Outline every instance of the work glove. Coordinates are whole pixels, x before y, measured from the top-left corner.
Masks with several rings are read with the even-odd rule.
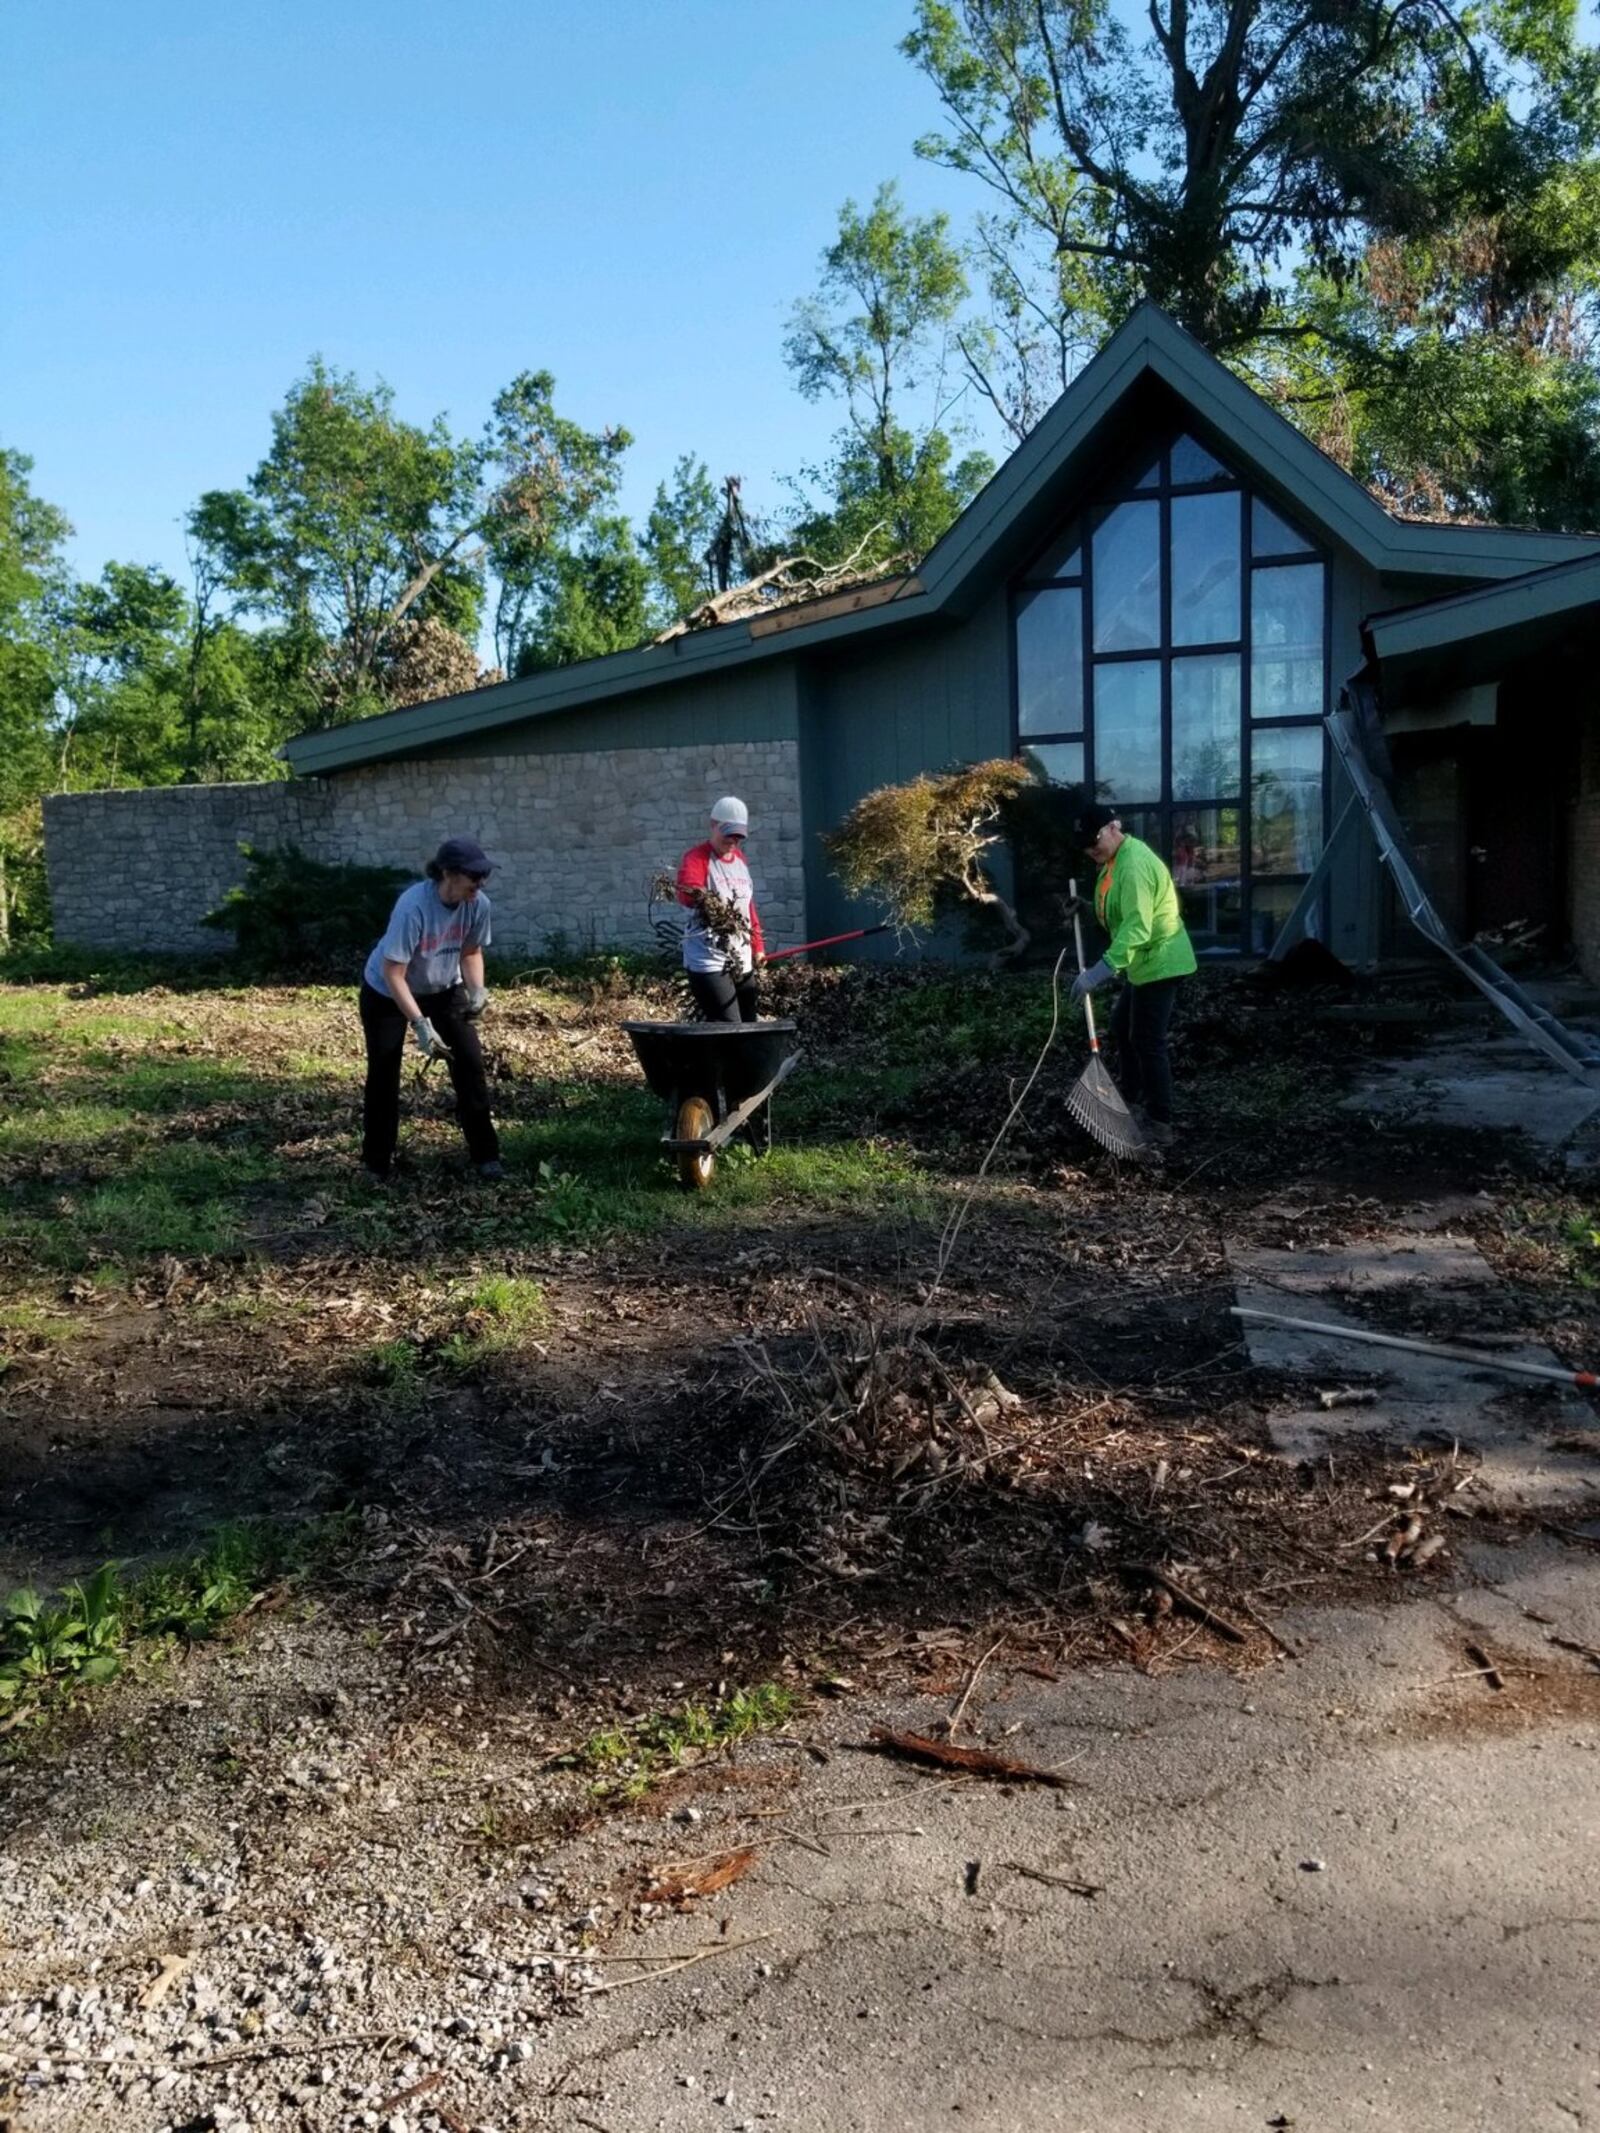
[[[1080,896],[1058,897],[1063,924],[1070,925],[1075,918],[1086,911],[1085,900]]]
[[[464,1011],[467,1018],[475,1020],[482,1015],[488,1004],[489,996],[486,987],[479,985],[464,985],[465,1003]]]
[[[411,1026],[412,1040],[425,1062],[430,1062],[437,1057],[448,1057],[449,1049],[438,1035],[427,1017],[419,1015]]]
[[[1074,979],[1071,990],[1071,997],[1074,1002],[1080,1001],[1110,979],[1114,974],[1109,964],[1102,958],[1083,971]]]

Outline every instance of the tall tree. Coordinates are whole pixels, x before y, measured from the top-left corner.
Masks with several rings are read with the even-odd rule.
[[[618,425],[591,433],[555,412],[555,380],[549,372],[523,373],[496,398],[482,444],[479,476],[488,559],[498,587],[493,620],[496,660],[507,673],[517,672],[548,589],[547,560],[563,552],[584,525],[614,501],[632,434]]]
[[[42,905],[42,838],[38,799],[50,787],[52,768],[50,726],[59,662],[58,611],[69,582],[62,549],[72,529],[63,512],[34,494],[30,483],[33,461],[18,451],[0,447],[0,948],[10,945],[19,923],[39,915]]]
[[[614,514],[593,517],[576,541],[547,551],[540,560],[533,603],[521,640],[516,674],[528,674],[632,648],[649,640],[653,621],[649,567],[625,518]]]
[[[686,619],[719,589],[714,552],[724,511],[705,462],[686,454],[675,464],[671,486],[659,483],[642,541],[664,622]]]
[[[831,467],[814,476],[830,494],[828,504],[803,516],[794,536],[828,560],[861,547],[866,561],[921,557],[993,469],[978,453],[956,461],[942,405],[953,323],[968,292],[965,276],[944,215],[921,218],[908,215],[893,184],[884,184],[866,213],[848,200],[840,212],[837,238],[824,254],[818,291],[794,309],[786,340],[786,357],[805,398],[842,400],[847,420]],[[912,413],[921,395],[920,421]]]
[[[498,580],[494,630],[502,661],[514,653],[540,558],[615,489],[617,462],[630,440],[621,429],[590,434],[556,416],[549,373],[523,373],[498,395],[481,438],[457,439],[441,416],[425,428],[399,418],[389,386],[370,386],[315,359],[274,417],[272,447],[245,490],[203,496],[191,526],[224,561],[229,585],[277,629],[284,653],[302,652],[321,715],[342,720],[385,706],[384,677],[402,671],[403,624],[427,620],[451,629],[470,647],[478,632],[487,566]]]
[[[991,272],[1010,293],[1002,314],[1026,378],[976,374],[1016,429],[1039,402],[1038,360],[1055,357],[1074,314],[1100,334],[1143,295],[1153,296],[1214,351],[1231,356],[1269,333],[1300,334],[1307,322],[1284,309],[1288,263],[1300,260],[1335,283],[1347,280],[1374,238],[1409,239],[1496,209],[1595,148],[1595,55],[1581,44],[1572,0],[1513,0],[1462,16],[1442,0],[1149,0],[1142,30],[1107,0],[922,0],[904,49],[935,86],[948,126],[917,144],[922,155],[978,178],[998,203],[987,229]]]

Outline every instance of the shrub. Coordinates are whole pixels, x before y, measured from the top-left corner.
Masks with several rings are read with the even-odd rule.
[[[310,859],[292,844],[269,852],[241,845],[247,868],[245,881],[228,892],[220,906],[204,918],[205,925],[234,935],[239,960],[253,971],[288,976],[345,976],[385,929],[395,898],[416,877],[394,868],[327,863]]]
[[[1003,837],[1002,812],[1006,803],[1031,782],[1027,766],[1009,759],[998,759],[937,774],[923,774],[901,785],[881,788],[859,799],[838,829],[823,837],[842,885],[854,896],[870,896],[882,902],[897,926],[927,926],[941,913],[972,904],[994,912],[1007,930],[1007,954],[1021,953],[1030,936],[995,885],[984,859]]]

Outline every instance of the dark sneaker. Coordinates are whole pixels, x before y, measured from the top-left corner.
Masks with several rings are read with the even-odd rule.
[[[393,1172],[387,1168],[381,1168],[368,1164],[362,1164],[362,1175],[370,1184],[386,1186],[393,1182]]]
[[[1146,1116],[1141,1121],[1146,1135],[1153,1145],[1164,1152],[1170,1150],[1174,1144],[1174,1129],[1170,1122],[1159,1122]]]
[[[479,1179],[491,1182],[503,1181],[507,1175],[501,1161],[494,1159],[477,1165],[476,1169]]]

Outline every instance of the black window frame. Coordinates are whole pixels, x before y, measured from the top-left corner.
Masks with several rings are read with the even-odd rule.
[[[1076,524],[1079,570],[1068,576],[1034,576],[1025,567],[1009,589],[1010,724],[1015,755],[1036,747],[1076,743],[1083,749],[1084,791],[1092,794],[1097,787],[1095,669],[1116,663],[1159,662],[1161,793],[1152,799],[1127,799],[1123,805],[1156,823],[1158,847],[1169,860],[1176,813],[1237,809],[1240,823],[1238,945],[1207,948],[1208,955],[1245,957],[1265,953],[1270,944],[1254,944],[1254,890],[1304,887],[1310,873],[1257,872],[1254,866],[1253,732],[1316,726],[1322,736],[1320,801],[1322,846],[1330,835],[1331,765],[1325,722],[1331,682],[1333,570],[1329,551],[1305,533],[1293,515],[1229,467],[1226,478],[1174,483],[1170,478],[1172,447],[1186,434],[1227,468],[1227,455],[1191,430],[1176,426],[1160,445],[1156,484],[1135,488],[1130,475],[1095,492],[1034,553],[1061,546]],[[1322,568],[1321,704],[1315,713],[1253,715],[1253,589],[1256,572],[1304,566],[1314,562]],[[1235,495],[1239,511],[1240,633],[1238,639],[1176,645],[1172,636],[1172,503],[1176,497]],[[1172,790],[1172,670],[1175,659],[1235,655],[1239,662],[1240,733],[1239,792],[1175,800]],[[1121,503],[1153,502],[1159,507],[1159,642],[1149,647],[1094,651],[1094,534],[1097,524]],[[1020,732],[1021,685],[1017,623],[1021,604],[1043,591],[1078,589],[1082,604],[1082,710],[1078,730]],[[1253,503],[1258,498],[1306,544],[1290,554],[1255,557],[1252,540]],[[1129,456],[1139,466],[1150,464],[1143,451]]]

